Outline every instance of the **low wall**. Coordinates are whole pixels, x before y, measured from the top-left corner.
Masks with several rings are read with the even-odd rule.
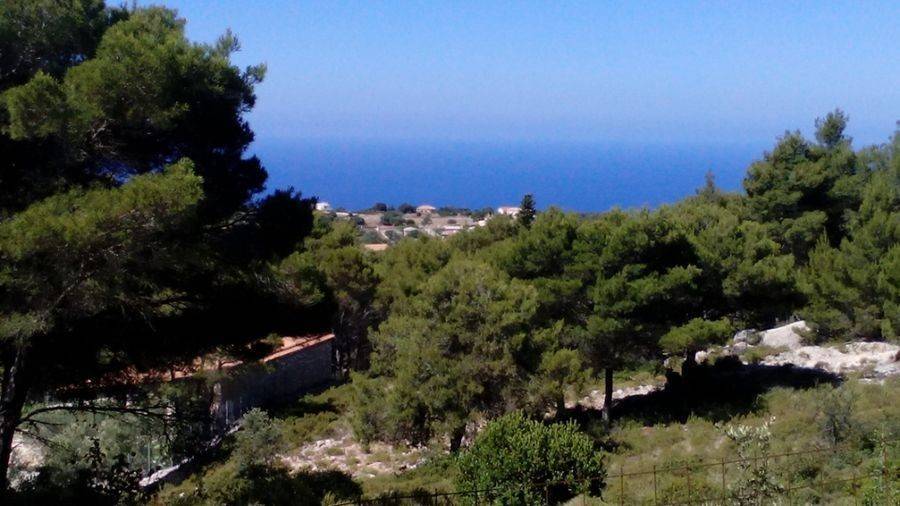
[[[227,427],[240,418],[243,413],[255,407],[267,406],[291,401],[315,387],[325,384],[333,379],[332,363],[332,349],[333,339],[328,336],[305,345],[293,351],[284,352],[268,359],[264,363],[244,364],[233,368],[227,376],[214,385],[214,398],[211,410],[214,422],[221,427]]]

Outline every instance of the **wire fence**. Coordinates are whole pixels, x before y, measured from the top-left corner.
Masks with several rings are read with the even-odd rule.
[[[502,504],[507,505],[553,504],[584,505],[692,505],[831,504],[900,505],[900,468],[897,464],[897,445],[900,439],[879,441],[877,445],[866,450],[839,445],[798,451],[763,455],[753,458],[697,461],[632,471],[620,467],[607,475],[571,480],[516,484],[487,489],[437,493],[423,491],[406,494],[392,494],[340,503],[334,506],[364,505],[381,506],[424,506]],[[597,483],[605,485],[599,494],[583,493],[597,487]]]

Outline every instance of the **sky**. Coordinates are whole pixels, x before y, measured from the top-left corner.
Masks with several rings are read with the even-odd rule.
[[[241,66],[263,62],[269,66],[266,79],[258,88],[258,105],[248,117],[258,139],[274,141],[455,142],[601,142],[641,144],[712,144],[769,145],[786,130],[800,129],[811,136],[814,119],[839,106],[850,115],[849,133],[860,145],[886,141],[900,115],[900,1],[768,2],[705,2],[657,1],[625,2],[437,1],[157,0],[149,3],[176,8],[187,21],[187,33],[192,40],[212,42],[229,27],[238,35],[243,47],[233,60]]]

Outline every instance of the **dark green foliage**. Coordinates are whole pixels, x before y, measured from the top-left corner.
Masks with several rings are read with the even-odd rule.
[[[859,189],[868,176],[868,169],[861,165],[843,132],[846,125],[846,116],[839,109],[816,123],[818,144],[811,144],[797,132],[785,134],[779,141],[774,150],[749,168],[744,184],[754,219],[770,224],[782,245],[799,259],[804,260],[820,236],[826,234],[832,245],[837,244],[846,235],[846,213],[859,206]]]
[[[471,447],[459,456],[459,489],[486,491],[479,496],[493,504],[560,504],[581,493],[597,495],[603,487],[606,474],[601,455],[590,438],[581,432],[574,423],[546,425],[540,422],[528,419],[520,412],[513,412],[489,423],[477,437]]]
[[[688,231],[665,210],[653,213],[643,211],[635,213],[612,212],[599,219],[585,222],[579,230],[578,238],[573,247],[575,259],[572,269],[588,287],[587,295],[592,304],[584,315],[582,346],[590,364],[605,369],[606,384],[604,414],[606,420],[610,417],[613,371],[638,360],[658,356],[661,336],[670,335],[669,352],[686,353],[701,345],[728,338],[722,330],[728,323],[715,324],[717,332],[710,332],[710,324],[704,321],[714,314],[706,311],[701,301],[710,294],[705,293],[699,254]]]
[[[847,119],[840,110],[817,122],[817,144],[794,134],[784,136],[773,151],[748,170],[746,197],[719,191],[710,175],[695,196],[655,211],[612,211],[583,219],[551,208],[527,223],[496,217],[484,227],[453,237],[445,248],[430,241],[408,241],[378,264],[380,312],[388,321],[378,328],[384,352],[377,380],[360,380],[359,399],[380,398],[380,392],[420,399],[406,404],[406,422],[422,429],[435,414],[414,392],[397,393],[395,336],[432,328],[407,319],[413,306],[419,314],[436,314],[450,305],[445,300],[423,301],[423,290],[452,255],[481,260],[534,288],[536,308],[529,320],[528,345],[514,352],[520,395],[518,406],[542,413],[554,408],[562,411],[566,395],[578,395],[580,386],[593,372],[605,368],[609,398],[615,371],[634,363],[682,354],[691,366],[694,352],[726,342],[736,328],[768,328],[800,312],[824,337],[842,335],[889,338],[897,334],[897,297],[894,255],[898,180],[893,146],[854,153],[843,133]],[[414,439],[430,437],[432,430],[417,432],[392,417],[395,411],[373,409],[378,401],[362,399],[361,419],[370,420],[367,436],[416,432]],[[410,348],[429,349],[418,341]],[[422,371],[415,367],[406,382]],[[422,256],[410,264],[412,251]]]
[[[711,321],[700,318],[694,318],[683,325],[673,328],[660,338],[660,346],[667,352],[674,354],[689,354],[705,349],[710,346],[724,342],[729,338],[733,330],[731,323],[726,319]]]
[[[843,442],[849,437],[855,428],[853,401],[852,393],[845,389],[834,389],[825,393],[822,397],[821,425],[823,436],[826,442],[833,446]]]
[[[110,377],[128,367],[143,369],[191,360],[199,353],[260,338],[274,330],[292,332],[304,328],[294,303],[266,264],[292,251],[311,227],[312,203],[290,190],[255,199],[267,176],[258,159],[244,155],[254,136],[243,116],[255,104],[254,87],[265,74],[262,66],[239,69],[229,60],[239,43],[229,32],[213,44],[193,44],[184,37],[184,21],[165,8],[106,9],[100,1],[10,1],[0,5],[0,197],[0,364],[4,375],[0,411],[0,488],[4,488],[10,441],[26,397],[101,376]]]
[[[405,219],[402,213],[395,211],[387,211],[382,214],[381,219],[381,223],[384,225],[395,226],[399,226],[405,223]]]
[[[146,497],[140,485],[140,470],[133,469],[129,466],[125,455],[107,456],[101,449],[99,439],[87,440],[90,449],[76,460],[61,466],[45,466],[37,476],[25,481],[10,497],[11,504],[32,504],[89,503],[100,505],[136,505],[145,503]]]
[[[240,429],[235,435],[235,442],[233,456],[239,466],[243,468],[272,466],[275,462],[276,456],[283,446],[283,438],[282,433],[265,411],[255,408],[246,413],[242,418],[240,424]]]
[[[376,306],[381,317],[385,317],[396,308],[404,307],[420,292],[425,281],[443,267],[449,261],[451,252],[444,241],[424,237],[416,240],[402,240],[384,253],[374,267],[379,279],[376,295]]]
[[[369,350],[368,329],[376,320],[375,296],[378,283],[374,260],[362,250],[356,229],[348,222],[339,222],[320,230],[303,245],[302,251],[295,252],[281,263],[279,270],[283,278],[289,282],[297,296],[308,304],[322,306],[327,313],[333,315],[332,326],[336,339],[334,347],[334,367],[343,374],[351,369],[363,369],[367,367]]]
[[[374,337],[373,371],[390,379],[390,387],[380,395],[367,388],[365,379],[359,378],[362,404],[356,414],[369,422],[386,421],[378,429],[384,437],[424,442],[436,435],[449,437],[452,450],[458,447],[467,423],[474,421],[477,413],[498,413],[516,398],[515,391],[522,387],[521,360],[530,345],[528,325],[535,312],[535,293],[531,287],[507,277],[486,264],[468,260],[457,260],[449,263],[426,282],[420,294],[403,307],[399,307],[381,326]]]
[[[474,220],[480,220],[488,218],[493,215],[493,209],[489,207],[479,209],[471,211],[470,217]]]
[[[800,286],[809,298],[809,304],[804,310],[805,315],[814,322],[820,337],[833,338],[846,335],[868,338],[896,339],[900,330],[900,135],[895,135],[892,144],[886,147],[884,156],[889,162],[887,167],[873,173],[861,193],[861,203],[851,222],[848,235],[836,248],[823,240],[811,251],[808,267],[803,271]]]
[[[456,207],[452,206],[442,206],[437,209],[438,214],[443,217],[459,215],[469,215],[471,211],[467,208]]]
[[[702,195],[687,199],[672,207],[670,217],[681,224],[688,233],[697,256],[697,266],[703,270],[699,281],[703,294],[701,305],[709,318],[731,317],[741,327],[768,328],[800,306],[804,300],[796,285],[797,264],[792,254],[782,252],[782,248],[765,225],[746,219],[747,210],[742,199],[736,195],[724,195],[708,198]]]
[[[528,228],[534,220],[536,213],[535,201],[532,193],[524,195],[520,204],[520,210],[517,218],[519,223]]]
[[[160,504],[180,506],[212,506],[227,505],[240,506],[252,504],[260,504],[276,506],[331,504],[327,501],[348,501],[360,495],[360,487],[349,476],[336,471],[314,472],[292,472],[283,465],[253,466],[241,467],[232,461],[199,478],[194,480],[173,491],[164,491],[159,498]]]

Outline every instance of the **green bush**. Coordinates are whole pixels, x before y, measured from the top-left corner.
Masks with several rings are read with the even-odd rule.
[[[100,441],[95,437],[86,441],[87,453],[80,455],[79,461],[67,466],[44,465],[38,474],[20,485],[19,489],[9,497],[9,504],[17,505],[50,504],[90,504],[102,506],[142,504],[146,499],[140,485],[140,471],[130,468],[124,455],[108,456],[101,449]]]
[[[458,487],[461,491],[474,490],[490,490],[484,497],[498,504],[559,504],[580,493],[597,494],[604,484],[605,468],[601,455],[595,448],[594,442],[572,423],[546,425],[540,422],[528,419],[520,412],[514,412],[491,422],[477,438],[471,447],[459,457],[459,472]]]
[[[221,506],[259,504],[275,506],[284,505],[316,505],[347,501],[361,495],[362,489],[347,475],[337,471],[307,472],[292,472],[282,464],[239,466],[234,460],[208,471],[204,476],[178,486],[164,489],[152,504],[182,506]]]
[[[855,425],[853,409],[853,395],[851,391],[846,389],[832,389],[824,393],[822,401],[820,424],[825,441],[833,446],[843,442],[851,435]]]
[[[283,447],[283,434],[281,430],[265,411],[255,408],[245,414],[241,423],[241,428],[235,435],[235,448],[232,458],[242,467],[251,467],[268,466],[272,464],[277,453]]]
[[[387,211],[382,214],[381,219],[381,225],[397,226],[401,225],[405,223],[405,219],[403,215],[396,211]]]
[[[737,464],[739,476],[731,491],[732,498],[736,504],[745,505],[754,505],[769,501],[783,493],[784,489],[774,477],[767,457],[771,452],[771,434],[770,420],[757,427],[744,425],[731,426],[726,429],[726,435],[734,442],[739,460]]]

